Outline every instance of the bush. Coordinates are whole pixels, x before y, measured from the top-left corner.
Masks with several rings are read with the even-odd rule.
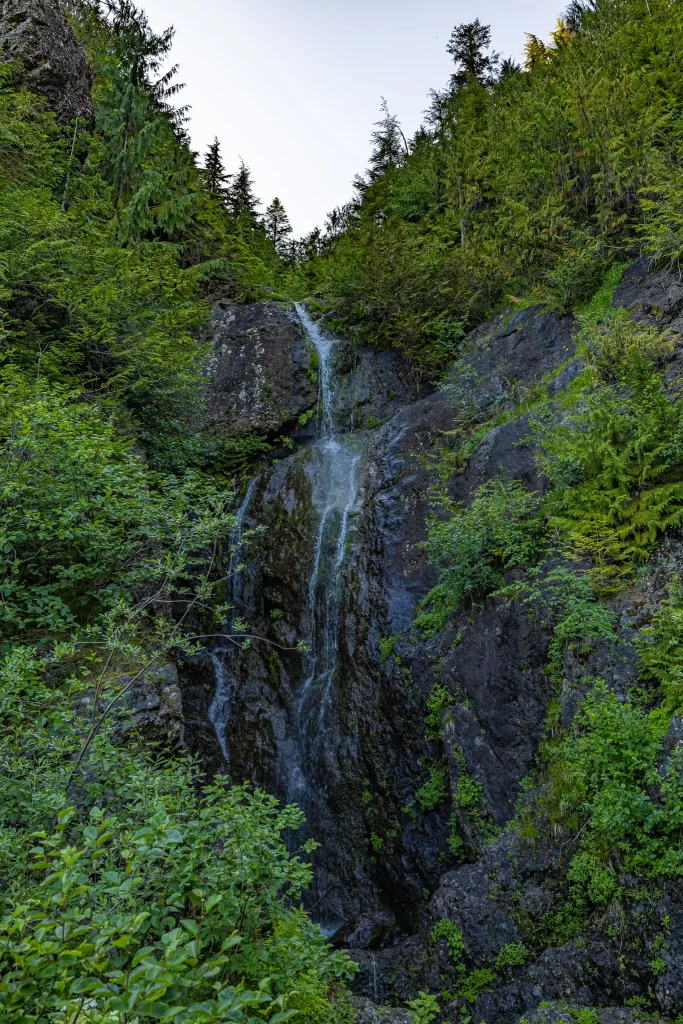
[[[446,781],[447,774],[446,769],[437,765],[432,765],[429,770],[429,775],[426,781],[415,794],[416,799],[422,810],[427,812],[433,810],[446,799],[448,794],[447,790]]]
[[[463,935],[461,930],[458,925],[448,919],[444,918],[437,923],[432,930],[432,937],[436,943],[442,938],[446,940],[450,956],[459,972],[464,971],[463,957],[465,949]]]
[[[589,556],[595,564],[591,575],[607,593],[627,580],[636,566],[647,561],[659,536],[683,522],[683,414],[680,403],[670,394],[664,377],[655,366],[663,341],[653,332],[635,325],[624,314],[612,317],[594,338],[597,374],[591,386],[578,397],[569,418],[540,430],[540,464],[555,487],[548,504],[549,524],[563,539],[567,551],[574,556]]]
[[[538,560],[543,548],[543,538],[540,495],[526,492],[520,482],[497,479],[483,485],[476,491],[469,507],[465,509],[453,502],[445,502],[444,506],[450,517],[444,521],[432,516],[428,524],[428,539],[424,545],[431,563],[440,568],[440,581],[423,600],[416,624],[431,636],[440,631],[449,615],[465,600],[486,596],[503,584],[507,570]]]
[[[0,550],[4,564],[0,581],[0,638],[36,637],[46,629],[58,634],[97,617],[145,587],[150,593],[172,580],[179,591],[204,561],[206,549],[228,534],[233,521],[226,509],[231,496],[190,475],[182,481],[150,472],[132,446],[118,435],[112,423],[96,406],[77,401],[73,393],[58,387],[35,387],[7,375],[0,403]],[[165,558],[169,550],[175,552],[172,562]]]
[[[496,962],[498,968],[521,966],[525,963],[529,955],[528,951],[522,942],[510,943],[504,946],[499,952]]]
[[[683,588],[680,577],[676,575],[670,579],[668,599],[659,606],[654,614],[650,625],[642,629],[635,645],[640,658],[643,678],[659,687],[664,698],[664,716],[666,721],[673,714],[679,714],[683,708]]]

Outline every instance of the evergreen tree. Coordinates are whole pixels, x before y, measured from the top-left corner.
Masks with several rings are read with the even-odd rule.
[[[161,234],[170,237],[190,225],[197,181],[194,162],[183,127],[187,107],[173,107],[172,99],[183,86],[173,81],[178,71],[175,65],[162,74],[161,70],[170,52],[174,31],[170,27],[160,34],[152,32],[144,13],[128,0],[106,0],[103,15],[99,3],[85,1],[84,34],[93,45],[96,74],[96,114],[102,137],[101,171],[114,188],[118,232],[122,241],[128,242]]]
[[[219,139],[215,137],[209,148],[205,157],[205,172],[207,187],[210,194],[215,197],[221,199],[225,199],[227,194],[227,185],[229,181],[229,177],[225,172],[225,168],[221,156]]]
[[[370,158],[370,166],[367,173],[371,183],[380,179],[389,168],[399,166],[408,152],[408,147],[398,118],[390,113],[386,99],[382,97],[381,108],[382,116],[381,120],[375,123],[375,130],[371,136],[373,151]]]
[[[237,218],[246,214],[251,220],[256,221],[256,212],[261,202],[254,194],[250,170],[241,159],[239,171],[232,178],[228,191],[228,202],[233,213]]]
[[[264,222],[266,231],[276,250],[282,255],[289,255],[288,240],[292,233],[292,229],[286,212],[279,198],[276,196],[266,211]]]
[[[447,49],[456,64],[457,70],[451,77],[451,84],[456,90],[474,79],[485,85],[490,83],[494,77],[501,57],[495,52],[485,53],[491,42],[491,27],[482,25],[478,18],[474,22],[461,24],[453,29]]]

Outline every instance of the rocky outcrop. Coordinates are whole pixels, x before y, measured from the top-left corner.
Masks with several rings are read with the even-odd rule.
[[[125,676],[120,678],[117,683],[125,692],[115,711],[114,742],[120,744],[140,743],[148,750],[158,753],[179,753],[185,746],[185,722],[182,696],[178,681],[178,674],[174,665],[169,664],[157,669],[152,669],[134,681]]]
[[[396,1006],[424,991],[440,992],[444,1018],[515,1024],[523,1017],[553,1024],[567,1011],[596,1006],[584,1023],[630,1024],[629,1011],[599,1008],[649,999],[663,1014],[682,1010],[683,894],[673,881],[646,896],[629,877],[618,879],[625,895],[612,921],[587,920],[554,933],[548,923],[568,899],[567,869],[574,848],[569,840],[523,838],[508,827],[542,740],[550,699],[557,698],[559,723],[569,727],[585,687],[585,675],[599,676],[623,698],[638,674],[631,638],[662,597],[671,566],[683,566],[680,542],[663,543],[648,584],[631,590],[616,607],[621,639],[566,658],[562,692],[554,692],[546,672],[550,631],[524,608],[495,597],[456,610],[438,635],[429,636],[413,626],[419,605],[437,579],[422,547],[434,495],[440,491],[466,506],[478,487],[500,475],[541,493],[547,485],[537,468],[529,404],[541,394],[553,401],[580,373],[573,319],[537,307],[499,316],[469,337],[464,354],[443,388],[432,394],[416,392],[406,368],[395,355],[338,345],[333,415],[348,435],[314,439],[313,420],[291,432],[298,449],[260,472],[246,524],[263,528],[247,552],[239,611],[261,640],[228,656],[233,695],[225,735],[232,777],[251,780],[306,810],[308,828],[291,840],[292,851],[311,835],[320,842],[309,906],[340,948],[348,948],[360,967],[354,986],[362,1019],[377,1020],[377,1004]],[[214,683],[210,659],[203,655],[183,669],[183,697],[191,717],[185,736],[212,772],[226,765],[205,721]],[[340,505],[320,503],[320,493],[340,485],[322,453],[338,444],[340,471],[357,466],[346,532],[325,591],[314,584],[326,518],[340,515]],[[673,279],[665,275],[655,285],[642,266],[628,273],[616,301],[675,333],[683,304]],[[297,647],[303,638],[315,649],[324,611],[340,578],[341,596],[335,615],[336,662],[325,682],[310,689],[311,653]],[[288,325],[278,360],[305,344],[287,309],[252,310],[244,315],[253,326],[265,315]],[[434,927],[446,920],[462,933],[463,959],[457,963]],[[439,727],[424,725],[428,699],[437,684],[446,696]],[[453,803],[451,796],[467,780],[480,792],[473,813]],[[435,771],[445,787],[432,802],[418,796]],[[219,402],[242,408],[228,377]],[[663,758],[680,742],[683,727],[667,735]],[[518,949],[517,961],[498,961],[504,948]],[[477,446],[463,450],[463,439],[477,435]],[[307,372],[300,353],[294,375]]]
[[[219,302],[214,305],[211,319],[204,338],[210,348],[206,371],[207,427],[216,434],[237,438],[253,435],[274,438],[279,434],[295,429],[300,419],[315,411],[318,393],[315,352],[305,337],[300,321],[293,310],[275,302],[265,302],[242,306],[229,302]]]
[[[6,62],[20,62],[19,81],[31,91],[43,96],[61,124],[67,125],[77,117],[84,126],[92,125],[94,110],[90,92],[92,81],[92,71],[84,51],[77,41],[59,0],[0,0],[0,58]]]

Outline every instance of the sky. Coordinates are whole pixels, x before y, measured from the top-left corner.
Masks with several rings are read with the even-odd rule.
[[[194,148],[202,154],[217,135],[227,170],[235,170],[241,157],[251,169],[257,195],[266,205],[277,195],[284,204],[297,237],[324,223],[326,212],[350,199],[353,175],[365,169],[370,150],[369,137],[380,111],[381,96],[386,98],[391,112],[397,114],[408,138],[419,128],[430,88],[442,88],[448,80],[453,63],[445,50],[453,25],[478,19],[492,27],[493,48],[503,55],[521,59],[527,31],[546,38],[564,4],[544,0],[314,0],[139,0],[156,32],[173,25],[176,30],[172,59],[180,65],[179,81],[186,83],[181,102],[191,104],[189,131]]]

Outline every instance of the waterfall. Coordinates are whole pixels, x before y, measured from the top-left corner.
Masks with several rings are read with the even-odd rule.
[[[226,735],[234,689],[234,674],[230,671],[236,645],[232,642],[229,647],[220,647],[209,653],[214,668],[215,692],[208,714],[217,736],[225,762],[229,765],[229,754]],[[223,624],[226,634],[233,634],[242,595],[242,574],[239,570],[240,560],[243,548],[243,539],[246,516],[258,483],[259,477],[254,477],[250,481],[243,499],[237,511],[233,528],[230,534],[230,557],[228,575],[228,592],[227,599],[230,606],[230,618]]]
[[[302,304],[296,304],[297,313],[318,357],[319,408],[318,425],[318,439],[311,449],[312,500],[319,517],[311,575],[308,587],[308,601],[311,626],[310,647],[306,676],[299,696],[297,710],[303,737],[307,738],[311,729],[319,730],[329,706],[337,661],[343,568],[345,559],[350,517],[358,495],[358,468],[362,454],[356,437],[340,435],[335,429],[334,414],[334,340],[322,333]]]

